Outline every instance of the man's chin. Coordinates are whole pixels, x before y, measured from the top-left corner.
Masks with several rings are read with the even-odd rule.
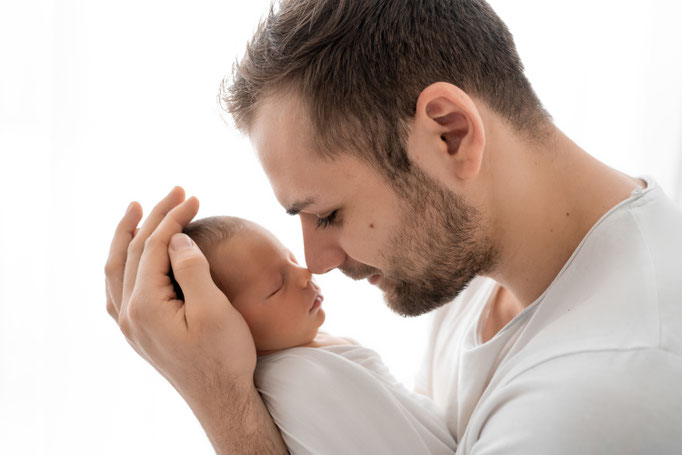
[[[417,317],[430,312],[442,306],[444,303],[420,301],[417,305],[415,300],[408,301],[398,297],[389,291],[390,292],[384,292],[384,299],[388,308],[395,313],[403,317]]]
[[[415,291],[415,289],[423,289],[423,286],[416,285],[403,282],[399,284],[395,283],[383,276],[381,280],[377,285],[383,292],[384,299],[387,306],[390,310],[403,317],[416,317],[430,312],[452,301],[462,292],[466,285],[445,288],[445,287],[440,288],[437,292],[423,292]]]
[[[415,307],[402,301],[393,299],[390,293],[384,292],[384,299],[387,307],[393,312],[400,316],[408,318],[409,317],[416,317],[428,312],[423,309]]]

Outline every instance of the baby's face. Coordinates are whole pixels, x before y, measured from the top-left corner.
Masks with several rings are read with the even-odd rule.
[[[257,351],[277,350],[304,344],[313,340],[326,315],[320,305],[322,300],[319,287],[312,281],[312,273],[306,268],[299,266],[293,254],[286,248],[268,231],[258,226],[246,228],[215,247],[207,255],[214,276],[219,286],[246,321],[251,330]]]

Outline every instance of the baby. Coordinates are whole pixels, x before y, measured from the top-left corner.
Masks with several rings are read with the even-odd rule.
[[[192,238],[206,256],[214,282],[244,318],[252,333],[259,360],[253,380],[291,453],[321,453],[328,454],[369,453],[374,454],[455,453],[456,445],[445,425],[443,417],[429,398],[410,392],[393,378],[377,353],[347,338],[333,337],[318,330],[324,321],[323,298],[308,269],[299,265],[293,254],[268,231],[255,223],[235,217],[211,217],[193,221],[182,231]],[[182,292],[175,286],[180,299]]]

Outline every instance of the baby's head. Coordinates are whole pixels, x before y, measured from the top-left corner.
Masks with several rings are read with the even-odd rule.
[[[319,287],[313,282],[311,272],[298,264],[293,254],[268,231],[255,223],[237,217],[210,217],[197,220],[186,226],[183,232],[191,237],[209,261],[211,276],[216,284],[246,321],[251,331],[258,352],[278,350],[305,344],[313,340],[326,315],[320,305],[322,300]]]

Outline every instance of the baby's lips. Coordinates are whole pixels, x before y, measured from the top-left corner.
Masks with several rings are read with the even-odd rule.
[[[315,298],[314,298],[311,306],[309,311],[311,311],[318,306],[321,306],[322,302],[323,302],[324,298],[321,294],[316,294]],[[319,298],[319,305],[317,305],[318,300]]]

